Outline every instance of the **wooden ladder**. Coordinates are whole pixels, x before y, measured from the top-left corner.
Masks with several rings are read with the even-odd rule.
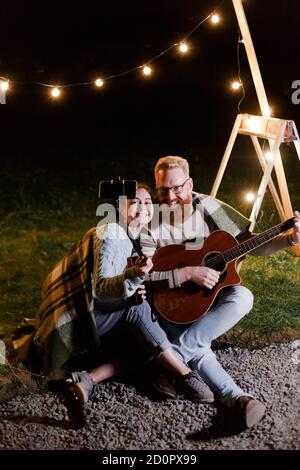
[[[250,218],[251,222],[250,231],[254,228],[267,187],[268,185],[273,198],[281,220],[283,221],[289,218],[293,217],[293,210],[281,157],[280,152],[280,147],[282,143],[293,142],[300,161],[300,141],[298,132],[294,121],[270,117],[258,116],[246,114],[239,114],[236,119],[218,172],[211,192],[211,196],[216,197],[219,188],[235,142],[238,135],[246,135],[251,138],[256,154],[263,171],[263,175],[253,207]],[[259,141],[259,138],[268,140],[270,149],[270,159],[266,159]],[[276,173],[280,195],[280,197],[272,179],[272,171],[274,167]],[[291,249],[296,256],[300,256],[300,247],[296,246]]]

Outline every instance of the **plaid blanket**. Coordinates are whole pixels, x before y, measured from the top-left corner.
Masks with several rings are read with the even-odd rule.
[[[92,279],[94,246],[97,242],[96,227],[88,231],[77,245],[73,247],[67,255],[55,265],[44,281],[42,291],[42,303],[35,319],[25,319],[17,330],[13,341],[13,345],[20,359],[26,364],[36,369],[42,369],[46,374],[61,367],[70,357],[84,352],[98,345],[98,337],[92,307]]]
[[[250,220],[248,219],[239,212],[224,202],[210,196],[194,192],[193,193],[193,204],[195,208],[198,205],[203,208],[205,220],[215,230],[224,230],[230,233],[235,237],[250,225]]]

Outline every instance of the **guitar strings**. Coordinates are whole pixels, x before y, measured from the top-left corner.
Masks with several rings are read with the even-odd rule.
[[[227,254],[229,253],[235,249],[239,250],[245,248],[249,243],[253,243],[255,241],[250,239],[243,242],[222,253],[220,253],[211,259],[206,263],[203,266],[212,268],[218,264],[218,263],[225,262],[226,265],[228,261],[232,261],[230,260],[226,261],[225,256],[227,252]],[[281,229],[289,220],[281,223],[274,227],[269,229],[261,234],[257,236],[257,238],[261,237],[266,236],[271,233]],[[253,247],[253,249],[265,243],[270,240],[265,240],[260,244],[256,246]],[[276,236],[280,234],[280,230],[279,233],[274,236]],[[241,256],[245,253],[243,253],[239,256]]]

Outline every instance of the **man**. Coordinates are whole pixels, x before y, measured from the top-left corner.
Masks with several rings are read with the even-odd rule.
[[[237,416],[242,419],[243,426],[250,427],[259,422],[265,414],[265,406],[250,394],[244,392],[221,366],[211,348],[211,342],[229,330],[251,310],[253,303],[253,295],[246,287],[238,285],[221,290],[218,300],[206,314],[191,324],[178,325],[161,318],[159,318],[178,356],[186,362],[192,370],[197,371],[202,378],[219,397],[224,405],[234,409]],[[218,229],[226,230],[236,237],[241,236],[247,232],[248,220],[232,208],[214,198],[193,192],[193,181],[189,174],[189,166],[187,161],[180,157],[168,156],[158,160],[154,170],[159,206],[170,209],[167,220],[162,209],[159,221],[152,231],[156,246],[152,246],[152,254],[156,248],[172,244],[191,244],[187,249],[193,249],[195,234],[198,242],[207,238],[209,234]],[[152,280],[167,278],[170,288],[175,288],[188,281],[212,290],[219,280],[220,273],[210,268],[201,266],[190,266],[163,273],[153,273]],[[252,255],[267,255],[300,242],[300,214],[296,211],[294,229],[291,235],[283,235],[251,252]],[[156,382],[156,387],[169,396],[173,385],[166,386],[166,380],[162,383]],[[141,238],[145,254],[151,253],[151,241]]]

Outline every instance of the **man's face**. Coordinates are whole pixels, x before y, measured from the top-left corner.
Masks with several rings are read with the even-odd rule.
[[[182,206],[184,204],[192,204],[192,195],[193,183],[192,179],[186,176],[181,168],[178,167],[159,171],[156,178],[156,186],[159,202],[168,204],[169,207],[174,208],[178,205]]]

